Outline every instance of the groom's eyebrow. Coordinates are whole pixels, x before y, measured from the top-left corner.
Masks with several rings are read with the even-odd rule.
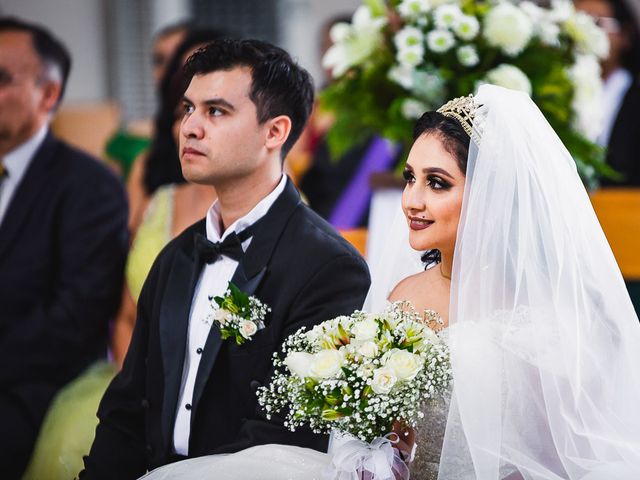
[[[455,178],[445,170],[441,168],[435,167],[430,167],[428,168],[423,169],[423,173],[426,174],[440,174],[448,177],[453,180]]]

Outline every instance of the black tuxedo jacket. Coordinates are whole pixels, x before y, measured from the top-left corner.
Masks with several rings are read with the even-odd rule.
[[[259,385],[267,383],[272,369],[272,355],[287,336],[303,326],[311,326],[341,314],[347,314],[361,307],[370,282],[367,266],[358,253],[323,220],[302,203],[294,186],[288,181],[286,188],[262,220],[232,279],[235,284],[246,293],[255,295],[272,309],[265,321],[267,327],[258,331],[251,341],[239,346],[231,339],[221,341],[218,328],[212,327],[205,344],[196,380],[192,408],[189,455],[193,456],[236,451],[259,444],[274,443],[291,444],[326,450],[327,437],[305,432],[288,432],[278,421],[268,422],[260,411],[255,392]],[[147,279],[138,302],[138,315],[131,345],[122,371],[114,380],[103,397],[98,414],[100,421],[90,455],[85,460],[84,479],[131,479],[172,460],[173,430],[184,362],[190,309],[195,286],[202,267],[194,253],[194,234],[206,232],[204,220],[189,228],[167,246],[158,257]]]
[[[23,428],[37,431],[51,399],[58,390],[98,358],[105,357],[108,338],[108,322],[116,313],[121,296],[124,265],[128,246],[126,196],[119,180],[104,166],[86,154],[72,148],[48,134],[38,150],[13,196],[0,227],[0,403],[5,406],[8,399],[24,417]],[[16,432],[2,431],[0,446],[5,451],[4,442],[13,443]],[[3,408],[0,417],[12,414]],[[0,468],[6,475],[6,466]]]
[[[625,95],[612,129],[607,151],[607,163],[617,171],[625,176],[621,182],[603,179],[602,186],[619,186],[640,187],[640,131],[637,118],[640,111],[640,78],[636,77]]]

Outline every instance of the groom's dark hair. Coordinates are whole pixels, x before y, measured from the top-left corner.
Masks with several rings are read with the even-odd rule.
[[[313,107],[314,91],[313,81],[308,72],[297,64],[285,50],[265,42],[257,40],[222,39],[211,43],[196,51],[187,61],[184,68],[184,90],[194,76],[224,70],[230,70],[237,67],[247,67],[251,70],[252,82],[249,97],[256,106],[259,124],[280,115],[287,115],[292,121],[291,131],[282,148],[281,155],[283,159],[302,133]]]

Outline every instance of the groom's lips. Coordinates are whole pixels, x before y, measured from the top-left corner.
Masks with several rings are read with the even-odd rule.
[[[435,222],[430,220],[424,219],[417,217],[409,217],[410,224],[410,228],[413,230],[422,230],[427,228],[431,226],[431,225]]]
[[[187,155],[200,156],[204,156],[204,153],[192,147],[187,147],[183,148],[182,153],[183,156]]]

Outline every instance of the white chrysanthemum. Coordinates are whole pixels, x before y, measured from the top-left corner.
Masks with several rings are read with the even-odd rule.
[[[430,50],[436,53],[443,53],[449,50],[456,45],[455,39],[453,35],[450,31],[446,30],[433,30],[427,34],[427,45]]]
[[[515,56],[522,52],[526,47],[530,40],[533,32],[533,25],[527,14],[516,6],[510,3],[501,3],[489,11],[484,20],[484,35],[490,45],[499,48],[506,54],[511,56]]]
[[[532,91],[532,85],[527,75],[518,68],[509,64],[502,64],[486,73],[485,79],[487,83],[500,86],[514,90],[521,91],[531,95]]]
[[[578,12],[564,22],[563,27],[567,34],[575,41],[578,51],[583,54],[593,54],[601,59],[606,58],[609,52],[609,42],[607,34],[599,27],[594,22],[593,18],[584,12]]]
[[[397,10],[401,17],[405,19],[411,19],[424,18],[424,15],[430,11],[432,7],[431,0],[404,0],[398,5]]]
[[[446,4],[436,8],[433,14],[435,24],[437,28],[442,29],[452,29],[456,23],[463,15],[463,14],[459,6],[451,4]]]
[[[402,50],[408,48],[413,48],[418,46],[422,46],[424,40],[424,36],[421,30],[417,28],[409,26],[404,28],[397,33],[394,37],[394,42],[398,50]]]
[[[600,66],[596,57],[592,55],[578,55],[574,64],[568,71],[568,75],[574,86],[574,95],[572,101],[572,109],[574,113],[573,126],[591,140],[595,140],[600,132],[602,121],[602,86]]]
[[[359,65],[371,55],[381,40],[381,30],[387,22],[385,17],[374,17],[367,6],[363,5],[356,10],[351,25],[343,24],[336,24],[331,31],[332,38],[339,39],[326,53],[322,62],[324,68],[331,69],[333,77],[338,77],[345,73],[349,68]]]
[[[473,67],[479,63],[479,57],[476,48],[472,45],[466,45],[458,48],[456,52],[457,57],[460,64],[466,67]]]
[[[388,78],[399,85],[408,90],[412,88],[413,84],[413,77],[414,69],[408,65],[400,64],[401,65],[396,65],[391,68],[388,73]]]
[[[458,19],[453,25],[453,29],[456,35],[460,38],[467,41],[473,40],[478,34],[480,29],[480,25],[478,20],[476,17],[467,15],[461,15]]]
[[[410,120],[414,120],[420,118],[424,112],[428,110],[426,105],[422,102],[418,100],[414,99],[405,99],[402,104],[401,109],[402,113],[404,117]]]
[[[424,56],[424,47],[421,45],[417,45],[412,47],[408,47],[398,51],[396,55],[396,58],[399,63],[407,67],[415,67],[423,62]]]

